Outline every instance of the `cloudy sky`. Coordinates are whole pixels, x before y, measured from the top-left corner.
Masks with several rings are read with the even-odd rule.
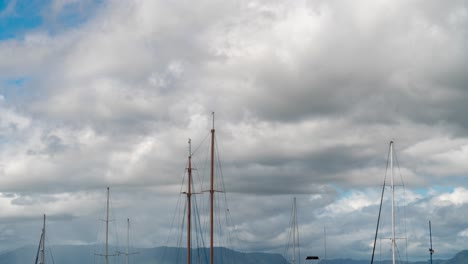
[[[92,244],[97,242],[100,222],[104,211],[106,186],[110,186],[115,229],[124,237],[125,219],[131,217],[135,247],[167,246],[175,232],[170,227],[185,204],[180,193],[188,155],[187,139],[192,138],[193,149],[199,146],[194,157],[198,180],[206,182],[207,136],[211,127],[211,112],[215,111],[216,138],[228,204],[234,230],[241,250],[283,253],[287,237],[292,197],[297,197],[302,253],[324,255],[324,226],[327,231],[327,258],[348,257],[370,259],[381,189],[386,169],[389,141],[394,140],[398,162],[394,175],[406,188],[397,195],[398,212],[406,218],[399,230],[406,230],[406,240],[397,242],[402,253],[407,241],[409,259],[428,259],[428,220],[432,221],[434,246],[437,258],[447,258],[468,247],[468,116],[468,5],[467,1],[397,0],[220,1],[98,0],[1,0],[0,5],[0,251],[38,243],[43,212],[48,215],[49,242],[56,244]],[[208,198],[206,193],[197,196],[201,212]],[[388,207],[384,207],[383,224],[389,226]],[[381,241],[384,248],[386,242],[384,229]],[[383,249],[381,255],[388,255],[389,249]]]

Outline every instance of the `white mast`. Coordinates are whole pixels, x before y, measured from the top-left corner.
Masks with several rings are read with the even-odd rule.
[[[299,264],[301,263],[300,249],[299,244],[299,233],[297,217],[297,212],[296,197],[293,197],[293,203],[291,215],[290,226],[289,236],[290,240],[288,242],[288,251],[290,249],[292,250],[291,255],[291,262],[292,264],[296,264],[297,259]],[[291,241],[292,243],[292,248],[293,249],[289,248],[290,244],[289,243]],[[298,251],[296,255],[296,246]]]
[[[40,252],[41,250],[40,264],[44,264],[45,262],[45,235],[46,230],[45,227],[46,215],[44,214],[43,222],[42,235],[41,240],[42,238],[41,245]]]
[[[296,197],[294,197],[293,200],[293,221],[292,225],[293,229],[292,231],[294,232],[292,234],[293,238],[293,246],[292,263],[295,264],[295,258],[296,252],[295,252],[296,234]]]
[[[127,220],[127,239],[126,254],[126,264],[128,264],[129,247],[129,235],[130,221],[128,217]]]
[[[127,239],[126,237],[127,242],[126,247],[126,252],[122,252],[118,251],[117,254],[122,254],[126,256],[126,264],[130,263],[129,262],[129,255],[133,254],[137,254],[139,252],[129,252],[129,243],[130,237],[129,233],[130,227],[130,220],[131,219],[127,218]]]
[[[109,214],[109,187],[107,187],[107,198],[106,215],[106,236],[105,253],[105,264],[108,264],[108,232]]]
[[[326,261],[327,257],[327,245],[326,236],[327,238],[326,233],[326,224],[324,227],[324,261]]]
[[[391,179],[392,199],[392,211],[391,209],[392,215],[392,239],[391,237],[392,245],[392,263],[395,264],[395,240],[395,221],[394,202],[394,181],[393,162],[393,141],[391,141],[390,144],[390,159]]]

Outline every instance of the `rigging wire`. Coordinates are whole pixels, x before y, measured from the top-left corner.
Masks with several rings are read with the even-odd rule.
[[[398,157],[395,153],[395,160],[397,165],[398,171],[400,178],[402,186],[403,192],[403,207],[403,225],[405,236],[405,247],[406,262],[408,262],[408,248],[407,231],[406,212],[407,212],[406,193],[406,189],[401,171],[399,160],[398,161]]]
[[[224,214],[224,218],[227,229],[226,236],[225,234],[226,242],[226,246],[232,249],[234,248],[234,239],[239,237],[235,233],[233,237],[232,233],[237,231],[233,222],[229,207],[226,190],[225,179],[221,164],[222,164],[221,154],[219,152],[218,142],[215,136],[215,146],[217,161],[216,163],[220,180],[220,190],[223,195],[224,204],[225,208],[223,208]],[[240,244],[238,240],[236,244]],[[230,228],[233,227],[233,230]]]
[[[55,261],[53,256],[52,249],[53,249],[51,244],[48,238],[48,236],[45,236],[46,241],[47,239],[47,243],[49,246],[48,245],[49,250],[47,250],[49,253],[53,264],[55,264]],[[49,230],[48,232],[50,232]]]
[[[390,148],[389,148],[387,156],[386,168],[384,176],[384,182],[382,188],[381,200],[380,202],[378,218],[376,229],[375,237],[374,238],[374,242],[371,260],[371,264],[373,264],[376,244],[378,233],[380,221],[381,214],[383,201],[385,188],[386,184],[386,180],[388,169],[389,164]]]
[[[192,171],[195,181],[188,182],[188,177],[186,169],[182,178],[182,183],[180,187],[180,195],[178,197],[177,204],[171,224],[169,236],[166,243],[169,244],[170,238],[174,236],[174,231],[177,230],[177,238],[176,245],[178,249],[182,248],[182,244],[185,240],[184,234],[184,230],[187,226],[186,222],[187,210],[188,210],[187,199],[182,199],[185,201],[183,210],[181,210],[182,198],[186,193],[182,192],[187,185],[191,183],[193,192],[192,200],[193,230],[195,234],[194,241],[197,247],[195,259],[199,264],[203,258],[207,260],[207,255],[205,250],[203,250],[205,243],[203,236],[203,228],[201,223],[203,219],[199,213],[200,209],[200,204],[196,194],[197,194],[194,182],[198,179],[198,182],[203,183],[200,179],[200,174],[196,168],[199,151],[204,144],[200,144],[191,154],[192,160]],[[180,262],[181,255],[180,250],[176,250],[178,251],[176,263]],[[166,260],[167,253],[167,247],[166,247],[163,254],[163,261]],[[182,222],[182,225],[178,226],[178,228],[174,228],[176,222]],[[203,139],[202,143],[206,141],[206,139],[209,134]],[[197,153],[197,155],[193,154]]]
[[[397,201],[398,204],[397,209],[399,215],[403,215],[403,219],[398,217],[398,222],[399,229],[400,231],[402,226],[405,236],[399,239],[405,239],[405,252],[406,262],[408,262],[408,241],[406,235],[407,233],[406,214],[407,203],[405,202],[406,192],[404,181],[402,176],[401,169],[398,158],[395,150],[394,153],[395,163],[398,169],[398,173],[401,181],[401,185],[394,184],[394,186],[402,186],[402,198]],[[384,183],[382,190],[381,202],[379,210],[379,214],[376,231],[372,256],[371,263],[373,263],[376,244],[377,235],[379,228],[379,223],[380,221],[382,208],[384,191],[386,184],[386,179],[388,171],[389,157],[390,153],[387,156],[387,164],[385,172]],[[398,259],[396,260],[400,263],[403,263],[402,253],[395,240],[395,249],[398,255]],[[380,252],[380,261],[382,261],[382,255]],[[380,248],[382,247],[382,243],[380,241]]]
[[[113,253],[108,256],[116,256],[118,260],[119,258],[120,260],[120,254],[116,252],[118,252],[120,247],[120,243],[119,236],[118,232],[116,232],[117,228],[117,221],[114,219],[116,219],[113,201],[110,196],[109,199],[109,204],[110,216],[112,220],[108,220],[112,222],[113,230],[114,230],[113,237],[115,238],[116,242],[115,241],[116,244],[112,246],[114,253]]]
[[[168,239],[167,237],[166,245],[169,245],[169,241],[172,236],[172,232],[174,229],[174,227],[175,219],[178,214],[181,202],[181,195],[179,195],[177,201],[170,227],[169,232]],[[165,247],[163,251],[162,257],[162,261],[164,262],[168,248],[169,247]],[[182,184],[179,191],[180,194],[182,192],[183,184],[182,182]],[[184,181],[185,177],[184,179],[183,177],[183,183]]]
[[[200,217],[198,213],[196,213],[194,219],[194,225],[196,237],[197,251],[197,257],[198,263],[201,263],[201,258],[204,254],[206,260],[207,260],[207,256],[205,251],[203,249],[200,253],[200,247],[202,250],[205,246],[205,242],[203,238],[203,233],[201,228]],[[195,197],[194,202],[194,206],[195,212],[199,212],[197,199]]]
[[[195,149],[191,154],[192,156],[192,158],[195,154],[203,144],[211,133],[212,132],[208,132],[204,138],[201,142]]]
[[[183,232],[185,224],[185,219],[187,208],[187,201],[185,201],[184,209],[183,211],[184,213],[182,218],[182,222],[179,231],[180,229],[180,235],[177,242],[177,248],[180,249],[181,247],[182,242],[183,238]],[[176,263],[178,263],[181,252],[180,251],[182,250],[177,250],[176,261]]]
[[[233,246],[233,236],[231,228],[223,229],[221,225],[234,226],[227,202],[227,196],[225,192],[225,186],[224,177],[221,165],[221,160],[218,149],[218,143],[215,137],[215,146],[216,156],[215,165],[216,175],[215,186],[216,192],[224,192],[224,199],[215,199],[214,208],[216,220],[214,218],[216,234],[215,238],[218,244],[223,242],[225,247]],[[209,218],[206,214],[194,213],[194,222],[195,242],[197,247],[198,261],[204,260],[208,263],[208,256],[205,244],[204,234],[208,233]],[[208,154],[210,150],[210,144],[206,144],[207,139],[211,132],[209,132],[191,154],[192,160],[192,164],[194,165],[201,161],[202,166],[198,167],[203,172],[209,171],[209,155],[200,155],[204,158],[199,159],[201,150],[204,154]],[[194,195],[192,210],[198,212],[202,210],[205,212],[209,205],[208,201],[204,199],[200,200]],[[207,181],[206,177],[209,173],[199,173],[198,169],[193,169],[195,178],[199,180],[202,192],[206,192],[205,190],[206,182],[209,186],[209,176]],[[177,208],[171,223],[171,230],[174,229],[177,213],[180,209],[181,201],[181,196],[179,196]],[[185,225],[185,219],[187,207],[187,200],[184,207],[183,224],[179,228],[182,235]],[[222,250],[223,254],[220,259],[226,259],[228,251]],[[177,242],[179,248],[183,239],[181,235]],[[186,175],[184,173],[183,182],[181,188],[181,194]],[[233,231],[238,231],[234,227]],[[203,147],[208,145],[208,148]],[[192,186],[195,184],[192,182]],[[224,216],[222,213],[224,210]],[[179,255],[177,261],[179,261]]]
[[[289,247],[291,243],[292,235],[291,228],[288,228],[288,236],[287,245],[286,243],[283,255],[286,256],[288,255]],[[291,227],[292,225],[293,208],[291,208],[290,218],[288,227]]]
[[[299,264],[301,263],[300,243],[299,232],[299,227],[297,219],[297,205],[293,203],[293,206],[291,207],[291,211],[289,223],[288,234],[288,239],[286,244],[284,250],[283,256],[288,257],[290,257],[288,253],[291,249],[291,245],[296,244],[296,241],[298,246],[297,248],[298,252],[297,253],[293,251],[291,253],[291,259],[298,260]]]

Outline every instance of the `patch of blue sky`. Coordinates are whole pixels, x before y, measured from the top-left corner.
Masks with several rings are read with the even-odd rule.
[[[99,6],[102,2],[102,0],[94,0],[85,5],[81,2],[73,2],[64,6],[60,13],[56,17],[57,22],[64,28],[71,28],[76,27],[84,23],[94,15]]]
[[[425,188],[417,188],[410,191],[414,192],[414,193],[425,197],[430,196],[431,193],[441,194],[442,193],[452,193],[455,188],[455,186],[443,185],[432,185],[432,186]]]
[[[15,38],[22,36],[26,32],[33,30],[39,27],[43,24],[43,19],[41,15],[44,6],[44,2],[49,2],[42,0],[32,0],[28,1],[16,0],[0,0],[0,40]]]
[[[19,77],[17,78],[7,79],[2,82],[7,86],[12,87],[12,86],[15,87],[23,86],[25,82],[26,82],[28,78],[26,77]]]
[[[29,78],[24,76],[25,77],[17,77],[13,78],[5,79],[1,81],[0,89],[0,93],[5,99],[9,101],[14,98],[23,97],[27,90],[23,89],[27,84]]]
[[[71,2],[64,5],[58,14],[53,14],[51,5],[53,4],[53,0],[0,0],[0,41],[10,39],[22,39],[26,33],[37,30],[53,35],[58,34],[63,31],[72,28],[78,27],[84,23],[93,16],[103,0],[81,1]]]

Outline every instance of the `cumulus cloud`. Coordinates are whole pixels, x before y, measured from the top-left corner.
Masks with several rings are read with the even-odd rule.
[[[222,170],[217,167],[216,174],[224,178],[225,188],[233,197],[230,208],[235,228],[250,250],[281,251],[287,230],[290,196],[299,195],[304,248],[320,248],[323,225],[327,225],[330,240],[338,249],[328,251],[335,257],[365,257],[369,255],[390,140],[395,140],[397,157],[395,172],[399,182],[406,185],[410,253],[423,259],[426,222],[430,217],[440,230],[433,232],[447,256],[466,247],[464,218],[455,213],[466,207],[466,168],[467,144],[466,94],[467,42],[465,29],[468,23],[467,9],[462,0],[442,4],[436,1],[297,1],[293,2],[245,1],[230,3],[205,0],[193,5],[180,1],[91,1],[57,0],[44,7],[44,25],[19,38],[0,41],[0,206],[7,214],[0,219],[2,237],[18,236],[18,244],[37,243],[23,232],[20,224],[12,225],[11,219],[23,219],[28,231],[38,224],[33,217],[47,210],[56,226],[58,243],[92,243],[96,237],[89,227],[94,225],[99,211],[97,197],[102,198],[106,185],[116,188],[115,202],[122,214],[134,215],[140,224],[135,226],[141,246],[164,245],[171,225],[171,215],[175,207],[186,165],[187,138],[192,138],[197,179],[207,179],[208,134],[211,127],[210,111],[215,111],[215,126]],[[71,223],[77,226],[76,231],[64,228]],[[449,242],[456,236],[460,243]]]

